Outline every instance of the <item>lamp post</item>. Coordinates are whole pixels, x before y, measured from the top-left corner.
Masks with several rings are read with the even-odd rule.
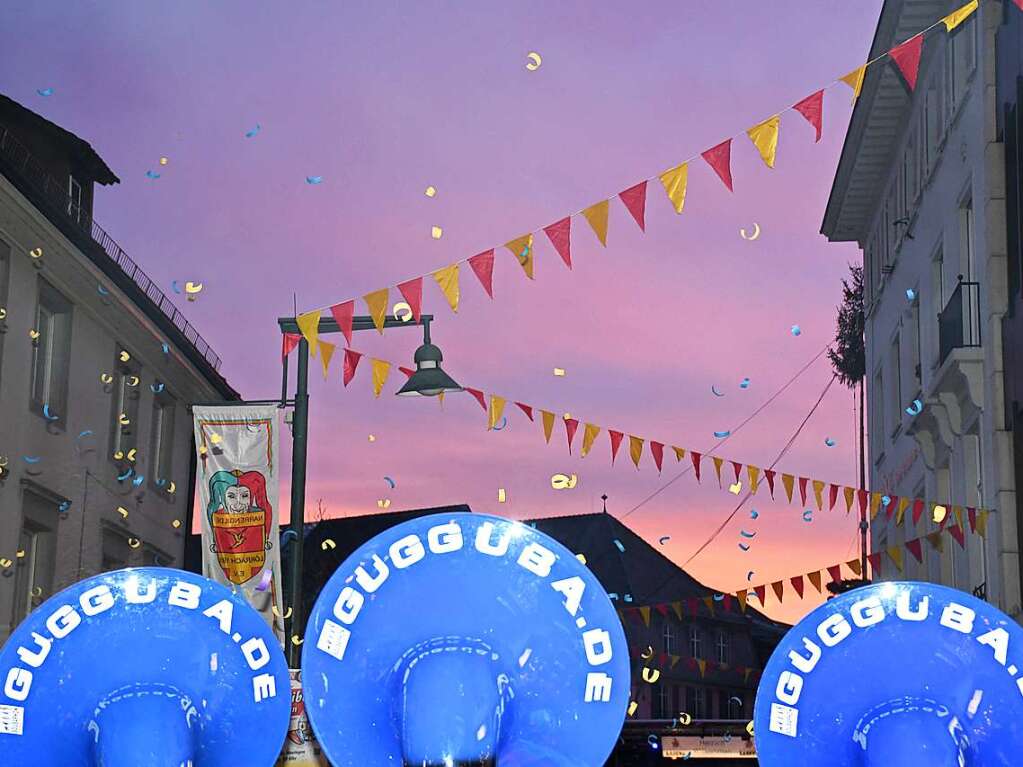
[[[300,648],[290,641],[294,627],[302,624],[303,605],[302,592],[303,535],[308,437],[308,385],[309,343],[303,335],[297,346],[297,371],[292,428],[293,446],[291,497],[291,519],[289,530],[294,531],[289,569],[290,579],[289,587],[291,612],[286,624],[288,661],[291,668],[298,668]],[[431,315],[421,315],[419,321],[403,321],[389,317],[384,320],[383,329],[398,327],[423,326],[424,341],[414,354],[416,371],[396,394],[402,396],[436,396],[446,392],[464,391],[441,367],[443,356],[439,348],[432,344],[430,334]],[[283,334],[302,334],[295,317],[278,318],[279,328]],[[334,319],[320,318],[318,328],[318,335],[341,333],[341,328]],[[368,316],[355,316],[352,321],[352,331],[376,330],[373,318]],[[286,399],[288,358],[284,358],[282,401]]]

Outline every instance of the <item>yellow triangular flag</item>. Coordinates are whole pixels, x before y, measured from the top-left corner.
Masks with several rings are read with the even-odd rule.
[[[328,370],[331,359],[337,345],[323,341],[319,341],[318,344],[320,352],[320,357],[325,380],[328,376]]]
[[[672,450],[673,450],[676,456],[678,462],[681,462],[684,458],[686,453],[686,449],[680,447],[672,446]]]
[[[846,504],[846,513],[849,514],[851,510],[854,498],[855,492],[854,488],[848,487],[844,487],[844,496]]]
[[[744,684],[748,683],[750,675],[751,675],[752,671],[752,669],[748,667],[744,669]]]
[[[683,617],[681,605],[681,601],[676,601],[671,603],[671,606],[677,617],[681,621]]]
[[[863,64],[858,68],[840,78],[840,80],[850,86],[853,90],[853,97],[852,102],[854,103],[859,96],[861,92],[864,80],[867,64]]]
[[[898,546],[892,546],[887,549],[887,551],[890,557],[895,564],[897,569],[901,574],[903,571],[903,554],[901,548]]]
[[[881,503],[882,495],[878,492],[872,492],[870,495],[870,520],[873,521],[879,512]]]
[[[935,531],[924,536],[935,549],[942,553],[944,552],[944,541],[941,531]]]
[[[370,315],[377,330],[382,334],[387,314],[389,300],[388,293],[388,288],[384,288],[365,295],[363,298],[367,305]]]
[[[376,359],[371,359],[372,367],[372,378],[375,397],[379,397],[382,389],[388,377],[391,364],[387,361]]]
[[[736,592],[736,596],[739,603],[742,612],[746,612],[747,596],[747,591],[746,589]]]
[[[972,1],[952,12],[942,19],[946,27],[947,32],[950,32],[964,22],[978,7],[978,0],[972,0]]]
[[[531,233],[519,237],[506,243],[504,247],[508,249],[516,258],[522,267],[526,275],[530,279],[534,279],[534,263],[533,240],[533,234]]]
[[[630,455],[638,470],[642,452],[644,441],[643,439],[629,435],[630,449]]]
[[[302,334],[308,342],[311,355],[315,357],[317,353],[318,343],[318,327],[321,314],[320,310],[313,311],[301,314],[296,317],[296,322]]]
[[[715,469],[717,477],[719,483],[719,487],[722,487],[721,470],[724,459],[719,457],[714,456],[712,459]]]
[[[976,526],[976,532],[982,537],[986,537],[986,527],[989,510],[981,510],[977,512]]]
[[[862,574],[862,562],[858,559],[854,559],[846,562],[846,566],[859,578]]]
[[[555,414],[552,412],[541,410],[541,415],[544,433],[546,441],[549,445],[553,428],[555,418]]]
[[[776,115],[748,129],[747,134],[758,150],[765,164],[770,168],[774,168],[777,146],[780,121],[780,115]]]
[[[823,511],[823,498],[822,494],[826,484],[824,481],[818,480],[812,480],[812,485],[816,504],[818,511]]]
[[[821,571],[815,571],[807,574],[806,573],[806,577],[819,593],[822,593],[821,578]]]
[[[901,525],[903,524],[905,512],[910,504],[910,499],[906,497],[901,497],[899,503],[896,514],[896,525]]]
[[[642,619],[646,627],[650,627],[650,616],[651,614],[649,606],[644,606],[639,608]]]
[[[584,432],[581,450],[581,456],[584,457],[587,455],[591,448],[595,439],[601,430],[599,426],[594,424],[586,423],[584,428]]]
[[[449,266],[431,273],[434,279],[442,291],[453,311],[457,313],[460,297],[459,281],[458,272],[458,262]]]
[[[953,514],[956,520],[957,525],[961,528],[963,528],[963,511],[962,507],[958,506],[953,506]]]
[[[747,465],[747,470],[750,486],[750,492],[754,495],[757,491],[759,482],[760,468],[751,465]]]
[[[581,211],[598,238],[601,244],[606,247],[606,242],[608,226],[609,204],[609,200],[604,200],[593,205]]]
[[[671,660],[670,665],[670,669],[674,669],[680,660],[680,656],[676,655],[671,655],[670,658]]]
[[[707,663],[706,659],[697,659],[697,663],[698,665],[701,679],[705,674]]]
[[[686,197],[688,164],[684,163],[676,167],[661,174],[659,178],[665,190],[677,213],[682,213]]]
[[[488,430],[494,429],[497,423],[501,421],[506,401],[504,398],[491,394],[489,399],[488,418]]]
[[[794,484],[794,475],[782,473],[782,479],[783,485],[786,492],[787,499],[791,504]]]
[[[705,596],[702,600],[713,617],[715,611],[713,597],[711,596]]]

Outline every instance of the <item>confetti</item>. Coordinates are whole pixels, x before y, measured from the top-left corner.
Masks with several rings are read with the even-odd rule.
[[[922,410],[923,404],[920,399],[915,399],[911,405],[911,406],[905,408],[906,413],[912,416],[917,416]]]
[[[51,87],[41,89],[37,89],[37,94],[43,97],[47,97],[52,96],[55,90]]]
[[[178,519],[174,519],[171,524],[173,528],[177,529],[181,527],[182,522]]]
[[[506,503],[506,492],[504,488],[498,488],[498,503]]]
[[[933,514],[932,518],[935,523],[941,523],[945,518],[947,514],[947,510],[945,506],[939,505],[935,505],[933,509]]]
[[[41,457],[31,456],[23,456],[24,461],[29,464],[37,464],[42,460]]]
[[[272,605],[272,611],[273,615],[284,620],[286,620],[291,617],[294,608],[288,607],[286,614],[282,616],[277,609],[275,605]]]
[[[321,542],[321,549],[325,551],[329,549],[334,550],[336,547],[336,543],[331,539],[326,539]]]
[[[292,635],[291,639],[292,645],[298,646],[302,644],[304,640],[297,635]]]
[[[651,669],[645,666],[642,671],[642,677],[645,682],[652,684],[656,683],[660,676],[660,671],[657,669]]]
[[[120,413],[118,421],[122,426],[130,425],[131,421],[125,413]]]
[[[107,373],[103,373],[100,375],[100,379],[103,384],[109,384],[113,382],[113,376]]]
[[[402,322],[409,322],[414,318],[414,314],[410,305],[406,302],[398,302],[393,306],[392,313],[395,319]]]
[[[739,385],[741,389],[748,389],[750,385],[750,380],[747,376],[747,378],[743,378]]]
[[[648,645],[647,649],[642,653],[640,655],[641,659],[647,660],[653,657],[654,651],[652,645]]]
[[[670,540],[671,536],[663,536],[659,538],[659,542],[662,546],[663,545],[668,541]]]
[[[538,52],[532,51],[527,54],[527,62],[525,66],[528,71],[535,71],[539,69],[542,64],[542,57]]]
[[[172,290],[177,294],[181,294],[181,290],[179,286],[178,287],[178,282],[177,280],[173,280],[171,284]]]
[[[621,541],[617,539],[614,539],[614,543],[619,550],[619,551],[623,553],[625,552],[625,548]]]
[[[72,502],[69,500],[64,500],[59,504],[58,509],[58,513],[66,513],[71,506]]]
[[[756,520],[759,516],[759,512],[755,509],[751,509],[750,513],[750,517],[752,520]]]
[[[161,174],[153,172],[152,170],[147,170],[145,174],[147,178],[152,179],[159,179],[161,176]]]
[[[129,546],[133,549],[137,549],[141,545],[141,541],[137,538],[129,537],[127,542]]]
[[[752,241],[757,240],[761,233],[761,230],[759,224],[760,223],[754,222],[754,228],[752,234],[748,236],[745,228],[740,228],[740,234],[743,239],[748,241]]]
[[[624,597],[624,601],[632,603],[633,599],[633,598],[631,594],[625,594]]]
[[[577,481],[577,476],[574,474],[570,475],[560,474],[554,474],[551,478],[551,487],[556,490],[571,489],[575,488]]]
[[[905,294],[908,300],[912,301],[916,298],[916,294],[915,290],[911,289],[907,289]]]
[[[390,499],[378,499],[377,504],[378,508],[385,509],[389,508],[390,504]]]
[[[268,569],[263,571],[259,584],[255,588],[256,591],[265,592],[269,586],[273,576],[272,570]]]
[[[167,157],[161,157],[159,160],[159,164],[162,166],[166,166],[167,165],[169,161]]]
[[[740,535],[746,538],[750,538],[751,539],[755,537],[756,533],[755,531],[753,532],[748,532],[745,530],[741,530]]]
[[[692,716],[689,714],[684,712],[680,712],[679,719],[680,724],[684,726],[689,726],[692,722]]]
[[[140,377],[133,375],[127,379],[128,386],[133,388],[137,386],[140,382]]]
[[[88,436],[90,436],[94,433],[90,430],[82,430],[84,431],[80,432],[76,439],[83,439],[81,438]]]
[[[245,133],[245,138],[252,138],[256,136],[261,130],[261,125],[257,123],[253,129],[251,129]]]
[[[754,571],[750,570],[747,574],[747,581],[751,583],[754,573]]]
[[[40,332],[35,329],[30,329],[29,334],[30,338],[34,341],[38,340],[40,336]]]
[[[162,352],[166,355],[170,354],[169,353],[169,345],[166,343],[161,343]]]
[[[151,384],[150,388],[153,393],[158,394],[164,391],[165,386],[162,382],[160,383]]]
[[[27,551],[23,550],[18,550],[16,553],[16,558],[20,559],[25,557]]]
[[[388,476],[384,476],[384,480],[390,485],[391,489],[395,489],[396,485],[395,481],[390,477]]]
[[[137,475],[132,481],[133,487],[137,487],[141,486],[144,481],[145,477],[144,475]]]
[[[167,491],[170,494],[174,494],[176,491],[176,484],[173,480],[169,484]]]
[[[504,429],[507,425],[507,417],[503,415],[501,421],[499,425],[495,425],[493,429],[495,431],[499,431]]]
[[[37,247],[29,251],[29,254],[32,259],[35,260],[42,258],[43,254],[43,250],[41,247]]]
[[[216,445],[222,441],[222,437],[218,433],[212,432],[210,435],[210,440],[211,444]]]
[[[97,284],[97,292],[102,296],[106,296],[110,295],[109,291],[100,284]]]
[[[813,511],[810,509],[806,509],[803,513],[802,517],[804,522],[812,522]]]
[[[881,504],[885,507],[889,506],[891,502],[891,497],[887,495],[883,495],[881,499]]]
[[[43,414],[46,419],[52,421],[59,420],[59,416],[52,414],[48,404],[44,404],[43,409]]]
[[[371,443],[376,441],[376,439],[375,435],[371,434],[369,435],[368,436],[368,441],[371,442]]]
[[[721,602],[724,598],[724,594],[717,593],[713,595],[713,597],[714,601]]]
[[[729,491],[733,494],[737,495],[741,492],[742,486],[742,482],[737,482],[728,486]]]
[[[656,734],[651,733],[648,737],[648,744],[652,750],[657,750],[659,746],[658,737]]]
[[[321,184],[323,180],[323,176],[307,176],[305,180],[307,184],[312,185],[316,185]]]
[[[738,542],[738,547],[745,552],[747,552],[750,550],[750,546],[747,544],[740,542],[739,544]]]
[[[637,702],[631,700],[628,709],[628,715],[633,716],[638,706]]]
[[[119,450],[113,453],[113,458],[116,460],[123,460],[125,456],[123,451]]]
[[[439,239],[442,237],[443,231],[441,227],[437,226],[432,226],[431,231],[431,235],[433,239]]]
[[[793,336],[797,336],[801,335],[801,329],[799,325],[791,325],[791,333]]]
[[[0,558],[0,567],[7,568],[11,567],[13,561],[8,558]]]
[[[731,431],[715,431],[713,433],[715,438],[722,439],[731,435]]]
[[[532,653],[531,648],[528,648],[519,656],[518,661],[520,668],[525,666],[529,659]]]
[[[553,372],[554,376],[561,377],[565,377],[566,373],[565,369],[554,367]]]
[[[581,554],[576,554],[577,561],[578,560],[579,560],[581,564],[586,565],[587,561],[585,555],[580,553]]]
[[[834,447],[836,443],[834,440],[829,437],[825,437],[824,444],[828,447]]]
[[[724,393],[718,392],[715,385],[712,385],[711,390],[714,395],[718,397],[724,397],[725,395]]]
[[[426,196],[431,198],[435,196],[438,191],[431,185],[426,188],[424,193]]]
[[[130,361],[131,357],[130,353],[123,349],[119,354],[119,358],[122,363],[126,363]]]
[[[131,477],[134,472],[134,468],[129,468],[126,472],[122,474],[117,476],[117,481],[123,481]]]
[[[5,308],[1,307],[0,308],[0,320],[4,320],[7,316],[7,312]]]
[[[42,596],[43,590],[41,586],[36,586],[30,592],[32,596],[37,598]]]

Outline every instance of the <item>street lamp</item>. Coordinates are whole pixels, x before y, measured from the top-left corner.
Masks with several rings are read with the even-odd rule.
[[[290,641],[294,628],[302,623],[303,603],[302,596],[303,534],[308,437],[308,379],[309,345],[303,334],[297,346],[297,375],[292,428],[293,441],[290,530],[294,532],[290,563],[290,581],[291,611],[286,623],[288,661],[291,668],[298,668],[300,648]],[[464,390],[441,367],[443,356],[439,348],[431,343],[429,326],[433,315],[421,315],[419,321],[402,321],[392,317],[385,318],[383,328],[405,327],[422,325],[424,329],[424,342],[415,353],[414,359],[417,369],[397,394],[405,396],[411,395],[436,396],[445,392],[459,392]],[[302,334],[295,317],[278,318],[279,328],[283,334]],[[320,318],[318,326],[318,335],[341,333],[341,328],[334,319]],[[377,329],[371,316],[357,316],[352,318],[352,331]],[[283,359],[282,402],[287,402],[288,356]]]

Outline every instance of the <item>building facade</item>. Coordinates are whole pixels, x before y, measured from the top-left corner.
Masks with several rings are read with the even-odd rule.
[[[1019,620],[1021,607],[1020,546],[1013,435],[1004,396],[1006,372],[1002,327],[1008,308],[1005,148],[996,127],[997,34],[1020,11],[1012,2],[982,0],[976,13],[950,33],[941,25],[926,35],[917,83],[911,90],[892,62],[870,66],[851,121],[821,231],[832,241],[857,241],[864,254],[870,489],[894,495],[922,498],[947,505],[991,509],[987,536],[967,534],[963,548],[946,536],[936,538],[939,547],[925,547],[922,563],[908,556],[904,574],[883,567],[883,576],[937,581],[982,596]],[[872,60],[962,5],[958,0],[885,0],[869,56]],[[882,550],[939,529],[933,518],[897,526],[879,516],[871,526],[872,548]]]
[[[34,607],[71,583],[101,571],[145,564],[181,566],[193,494],[194,466],[190,402],[238,399],[218,371],[220,360],[181,314],[92,218],[93,187],[119,181],[88,143],[0,95],[0,491],[0,644]]]

